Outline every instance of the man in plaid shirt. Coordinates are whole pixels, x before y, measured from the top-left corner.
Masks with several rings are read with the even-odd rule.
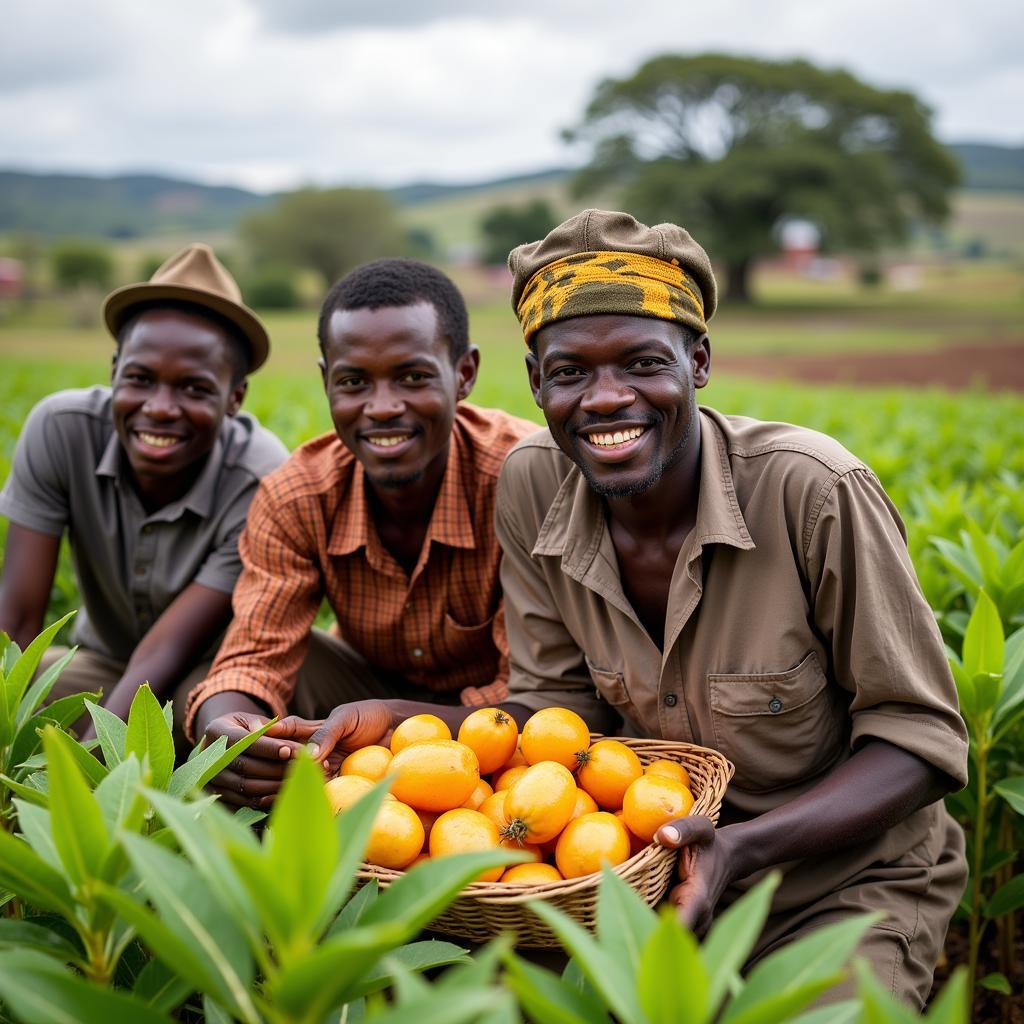
[[[209,676],[189,694],[186,728],[190,738],[226,736],[231,743],[275,715],[318,721],[339,705],[371,697],[472,705],[499,704],[507,693],[508,662],[499,576],[500,551],[493,529],[495,485],[505,454],[536,426],[506,414],[465,404],[477,376],[480,352],[468,342],[468,316],[460,292],[442,272],[415,260],[385,259],[358,268],[335,285],[324,301],[318,326],[322,376],[336,432],[306,442],[259,486],[239,546],[244,569],[234,592],[234,618]],[[288,762],[250,752],[219,775],[212,787],[229,803],[262,807],[273,801]],[[338,637],[311,628],[324,598],[338,619]]]

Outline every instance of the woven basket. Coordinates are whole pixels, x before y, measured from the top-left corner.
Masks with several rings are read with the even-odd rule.
[[[473,883],[431,924],[431,930],[481,945],[502,932],[515,932],[519,948],[552,948],[561,945],[543,922],[524,905],[529,901],[541,898],[589,929],[595,928],[599,872],[573,879],[533,885],[511,885],[493,882]],[[718,751],[688,743],[617,737],[636,752],[643,765],[663,758],[681,763],[689,773],[695,802],[689,814],[703,814],[717,824],[723,795],[734,771],[733,765]],[[613,870],[633,887],[650,906],[659,902],[667,889],[675,867],[676,851],[651,844]],[[360,885],[374,879],[384,888],[404,873],[364,863],[356,876]],[[593,741],[604,737],[594,734]]]

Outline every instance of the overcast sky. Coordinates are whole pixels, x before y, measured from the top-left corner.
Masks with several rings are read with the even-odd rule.
[[[910,88],[932,106],[941,139],[1024,143],[1024,4],[1010,0],[935,3],[898,0],[707,0],[701,5],[688,0],[523,0],[499,5],[469,0],[179,0],[161,5],[124,0],[9,0],[0,7],[0,166],[99,173],[146,170],[266,190],[313,184],[400,184],[415,180],[470,181],[578,162],[581,156],[560,141],[559,131],[576,122],[598,80],[630,74],[642,60],[659,53],[716,50],[780,58],[804,57],[826,66],[846,68],[877,86]]]

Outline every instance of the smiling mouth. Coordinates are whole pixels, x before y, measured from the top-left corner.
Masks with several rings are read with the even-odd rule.
[[[165,449],[173,446],[181,441],[181,437],[155,434],[143,431],[136,431],[137,435],[140,440],[147,445],[152,447]]]
[[[369,444],[374,447],[389,448],[394,447],[410,439],[413,435],[409,432],[386,435],[367,437],[363,439]]]
[[[583,435],[590,444],[606,450],[612,450],[624,446],[638,438],[646,432],[647,427],[635,427],[620,431],[593,433]]]

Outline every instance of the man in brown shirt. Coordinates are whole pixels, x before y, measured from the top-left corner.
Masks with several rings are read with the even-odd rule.
[[[966,877],[962,835],[939,799],[966,781],[966,735],[939,633],[910,566],[899,516],[869,469],[831,438],[797,427],[723,415],[696,405],[695,390],[708,382],[711,352],[706,323],[715,310],[716,288],[708,257],[686,231],[669,224],[649,228],[625,214],[587,210],[511,256],[513,302],[527,338],[529,382],[550,428],[524,440],[509,455],[499,481],[496,512],[510,653],[508,709],[521,723],[535,709],[556,704],[577,709],[595,729],[692,742],[721,749],[737,766],[717,831],[706,818],[684,818],[660,829],[659,841],[682,848],[680,883],[670,894],[686,921],[698,929],[771,867],[784,873],[754,959],[802,934],[853,913],[881,908],[888,916],[870,930],[860,949],[891,992],[920,1006]],[[309,737],[318,755],[375,741],[384,730],[419,708],[405,701],[369,701],[334,716]]]
[[[364,698],[391,696],[472,707],[504,699],[508,667],[498,568],[501,554],[493,530],[495,486],[505,454],[536,425],[500,412],[463,403],[475,381],[480,353],[468,343],[468,316],[459,290],[443,273],[418,261],[389,259],[365,265],[338,282],[325,299],[320,318],[321,370],[336,432],[305,443],[257,490],[239,546],[244,569],[234,594],[234,619],[209,676],[189,694],[186,728],[190,735],[236,739],[272,715],[297,715],[275,726],[270,735],[287,737],[341,705]],[[266,806],[279,788],[286,764],[262,743],[219,776],[214,787],[230,803]],[[337,618],[339,638],[310,628],[324,598]]]

